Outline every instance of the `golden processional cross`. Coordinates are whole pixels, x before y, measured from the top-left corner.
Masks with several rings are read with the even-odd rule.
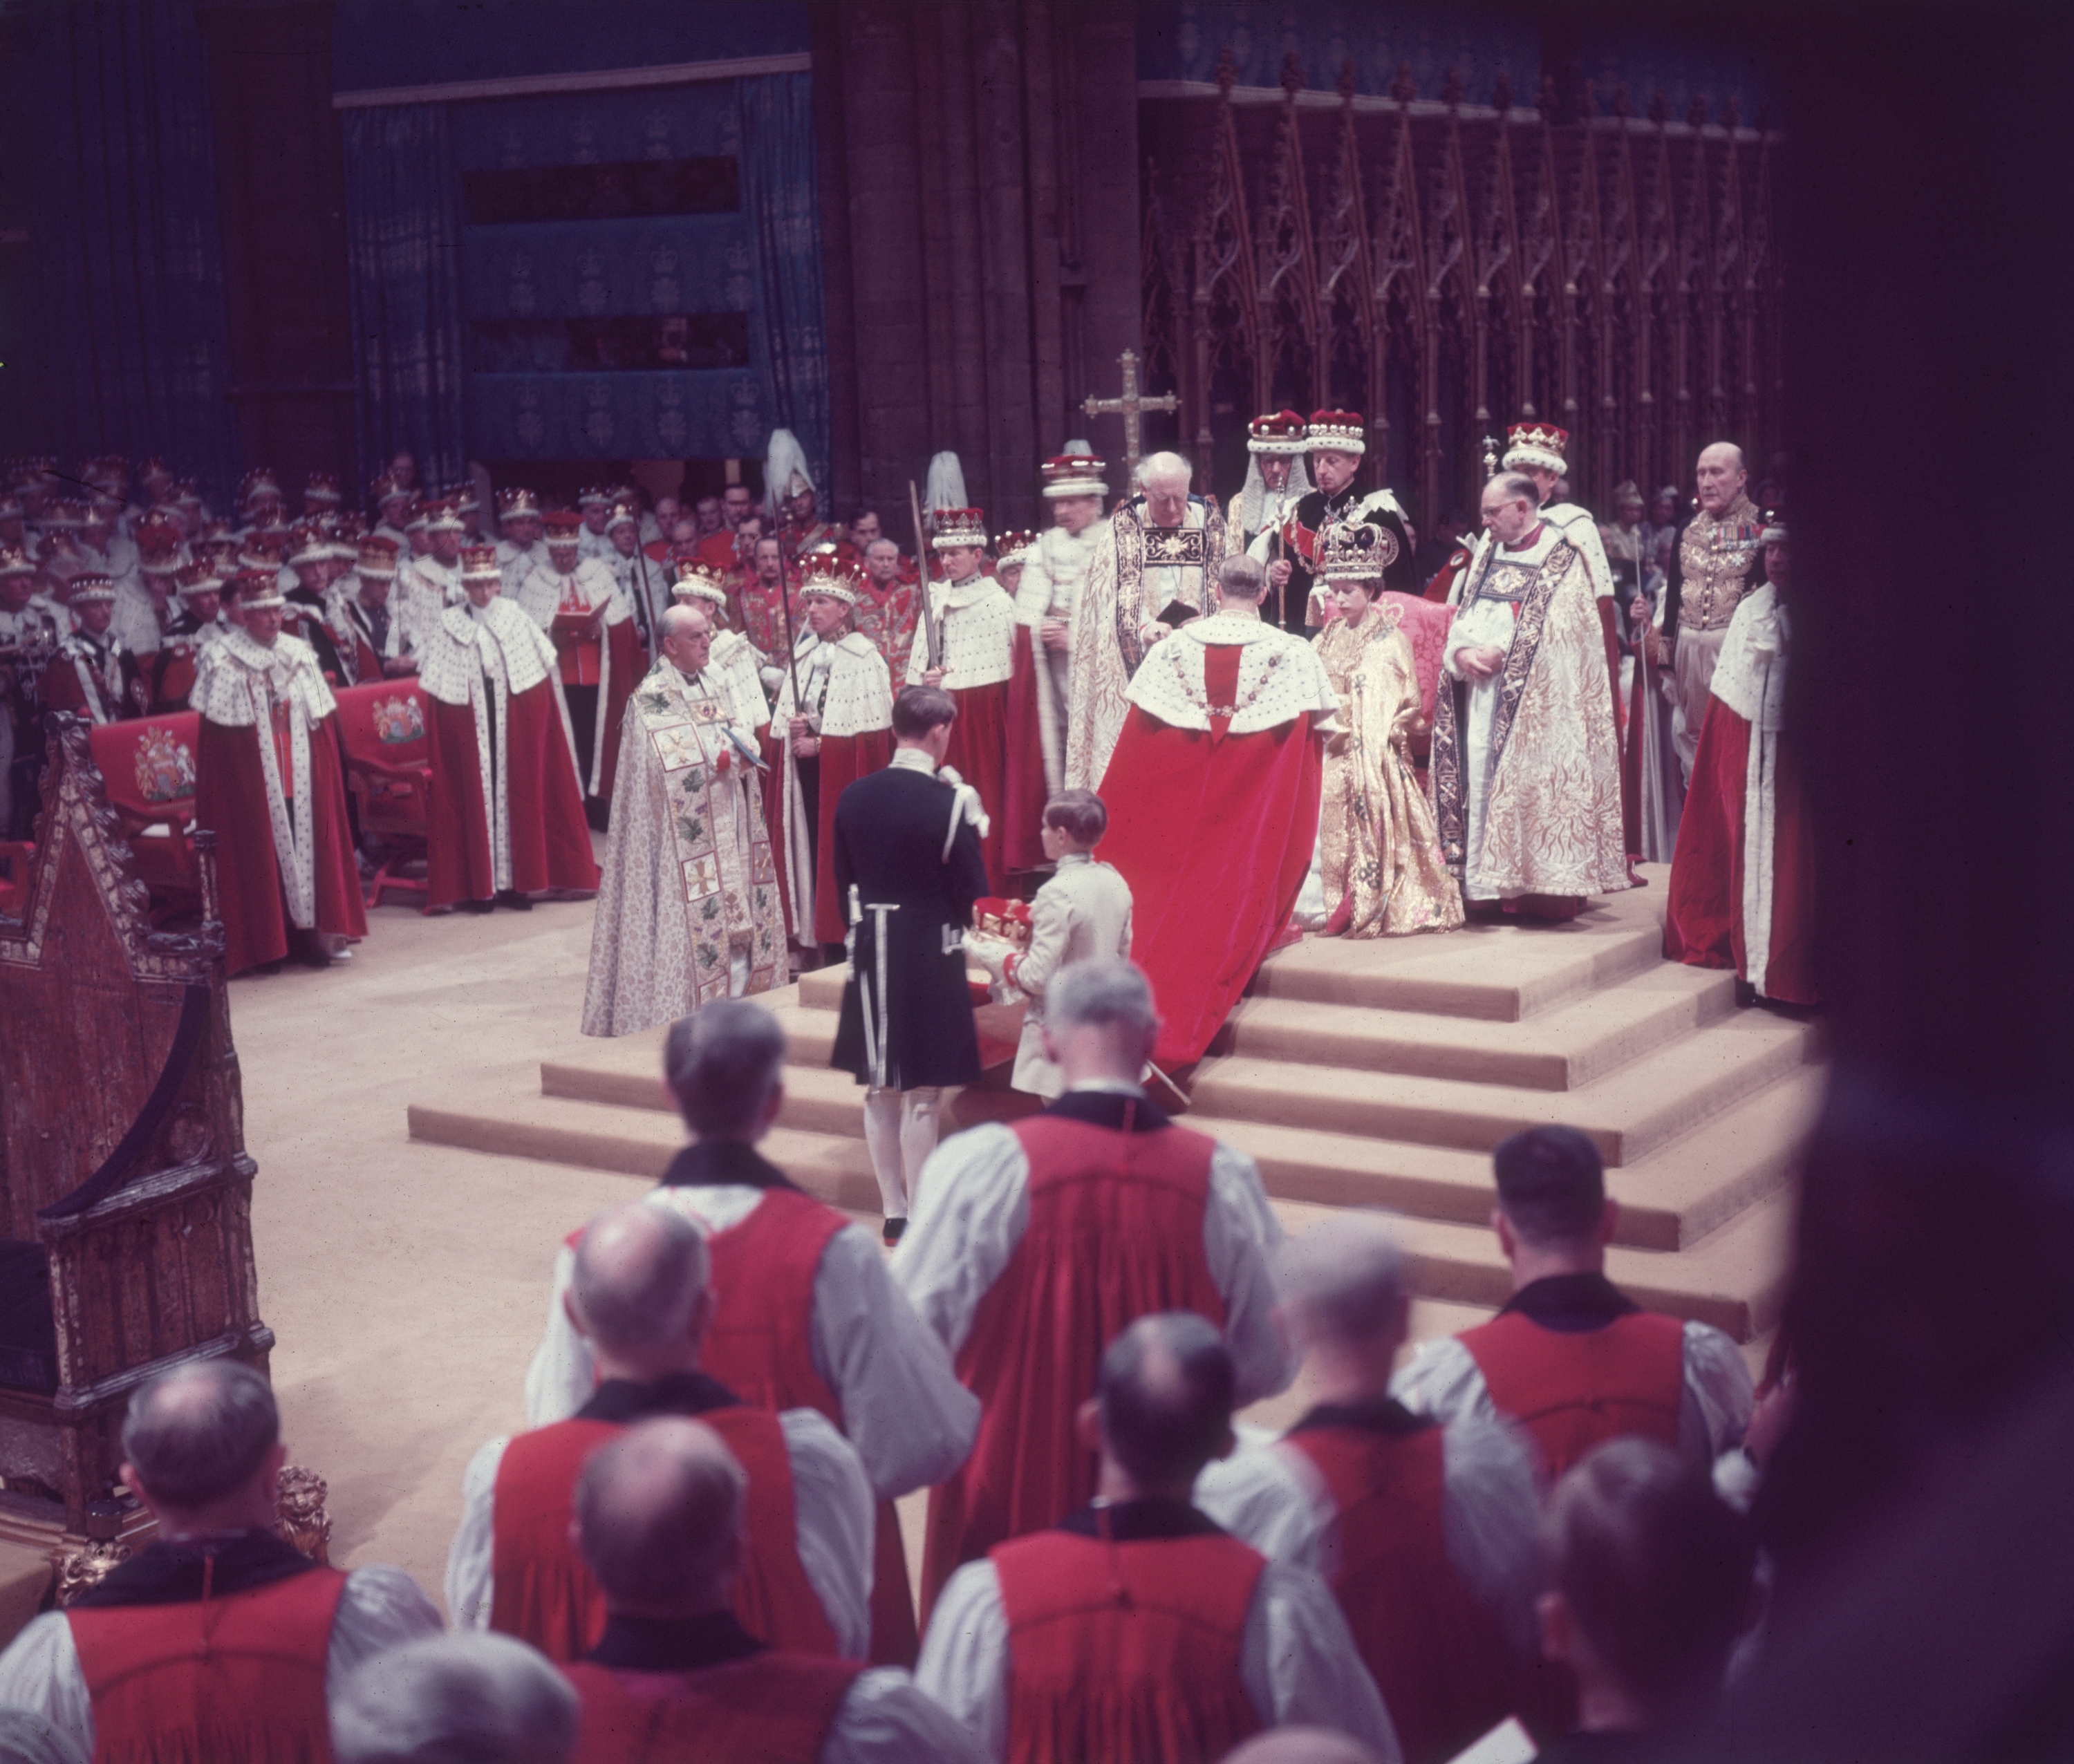
[[[1126,463],[1126,485],[1134,489],[1136,471],[1141,455],[1141,415],[1146,411],[1171,413],[1178,410],[1180,400],[1171,394],[1152,397],[1141,395],[1138,378],[1138,358],[1134,351],[1127,349],[1121,354],[1122,392],[1119,397],[1106,399],[1090,395],[1084,402],[1083,411],[1090,416],[1120,413],[1124,423]]]

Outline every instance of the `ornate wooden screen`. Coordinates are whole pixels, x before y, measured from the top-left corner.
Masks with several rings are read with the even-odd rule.
[[[1584,114],[1567,124],[1512,103],[1502,81],[1494,107],[1465,105],[1452,77],[1445,100],[1418,101],[1403,77],[1390,97],[1356,95],[1350,68],[1337,96],[1304,91],[1292,56],[1280,96],[1236,89],[1228,56],[1214,97],[1143,98],[1145,353],[1149,388],[1181,395],[1180,417],[1152,425],[1155,442],[1192,452],[1200,486],[1225,490],[1237,479],[1245,423],[1260,411],[1344,405],[1368,416],[1378,479],[1412,490],[1422,521],[1474,506],[1484,436],[1537,415],[1569,429],[1574,494],[1603,512],[1615,482],[1688,485],[1697,449],[1714,438],[1738,440],[1759,477],[1780,438],[1779,269],[1772,238],[1770,180],[1779,134],[1740,126],[1733,102],[1712,122],[1702,100],[1676,122],[1659,95],[1649,116]]]

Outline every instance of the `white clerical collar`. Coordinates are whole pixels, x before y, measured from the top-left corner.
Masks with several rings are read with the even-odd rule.
[[[888,764],[888,769],[913,770],[932,777],[936,774],[937,764],[925,750],[917,747],[899,747],[895,750]]]
[[[1146,1093],[1142,1085],[1119,1080],[1096,1078],[1083,1080],[1071,1086],[1066,1094],[1094,1093],[1122,1095],[1143,1100]]]

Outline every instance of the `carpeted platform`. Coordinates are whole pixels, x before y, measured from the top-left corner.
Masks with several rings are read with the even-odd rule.
[[[1190,1122],[1253,1152],[1274,1196],[1292,1203],[1380,1208],[1398,1215],[1423,1296],[1483,1307],[1502,1303],[1509,1287],[1491,1232],[1488,1150],[1506,1134],[1535,1122],[1564,1122],[1591,1133],[1604,1153],[1622,1213],[1611,1273],[1645,1303],[1713,1324],[1747,1343],[1773,1326],[1782,1294],[1791,1162],[1820,1095],[1812,1027],[1734,1003],[1733,976],[1666,964],[1660,956],[1663,872],[1655,886],[1617,896],[1565,925],[1491,924],[1444,936],[1351,944],[1314,938],[1271,957],[1191,1083]],[[537,1093],[519,1096],[502,1082],[485,1093],[414,1099],[410,1119],[415,1139],[649,1175],[658,1173],[681,1137],[661,1084],[659,1031],[543,1059]],[[819,971],[771,1000],[787,1027],[792,1051],[778,1152],[788,1170],[833,1203],[864,1211],[875,1204],[856,1085],[827,1067],[845,970]],[[965,1122],[1027,1107],[995,1073],[950,1105]]]

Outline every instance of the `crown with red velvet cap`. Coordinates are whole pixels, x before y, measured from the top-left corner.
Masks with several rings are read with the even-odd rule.
[[[995,547],[998,568],[1022,564],[1035,541],[1035,535],[1029,530],[1014,530],[996,535]]]
[[[1341,409],[1314,411],[1305,426],[1303,450],[1336,451],[1357,456],[1365,452],[1365,424],[1361,415]]]
[[[672,567],[674,574],[671,591],[674,600],[684,601],[692,597],[701,598],[724,609],[727,602],[727,590],[717,574],[697,556],[695,547],[681,547],[673,556]]]
[[[182,568],[176,576],[176,591],[184,601],[207,593],[221,593],[225,585],[222,576],[214,564],[207,561],[198,561]]]
[[[1549,423],[1523,423],[1510,426],[1507,432],[1508,445],[1501,463],[1505,469],[1513,470],[1539,469],[1561,474],[1568,472],[1565,452],[1569,438],[1567,430]]]
[[[805,576],[799,590],[800,596],[823,596],[837,600],[853,608],[857,603],[858,598],[854,574],[841,565],[835,547],[814,547],[804,557]]]
[[[68,605],[76,605],[82,603],[98,601],[113,601],[117,595],[112,579],[104,573],[87,573],[74,576],[63,597]]]
[[[1307,449],[1307,424],[1294,410],[1285,409],[1273,414],[1258,416],[1249,424],[1248,451],[1256,455],[1286,456],[1300,454]]]
[[[247,611],[285,605],[285,598],[279,588],[275,572],[269,569],[252,568],[238,569],[229,579],[227,585],[229,595],[234,597],[239,608]]]
[[[1105,461],[1090,453],[1066,453],[1045,461],[1041,468],[1043,481],[1043,494],[1048,498],[1091,494],[1106,495],[1107,488],[1104,476]]]
[[[584,523],[580,515],[571,510],[555,510],[543,515],[543,523],[547,541],[551,547],[578,545]]]
[[[963,547],[986,547],[988,539],[984,510],[977,507],[938,509],[933,514],[934,533],[932,542],[932,549],[940,551]]]
[[[478,544],[464,547],[460,559],[461,573],[464,581],[493,580],[501,582],[502,574],[494,544]]]
[[[527,516],[539,516],[541,513],[540,504],[534,491],[527,487],[514,485],[502,489],[497,493],[495,499],[499,518],[504,520]]]
[[[370,536],[360,541],[356,558],[356,568],[360,575],[391,577],[398,572],[398,547],[394,540],[381,536]]]
[[[239,499],[241,505],[249,506],[255,501],[264,499],[279,500],[282,493],[278,476],[271,467],[252,468],[240,481]]]
[[[344,501],[338,473],[313,470],[308,475],[303,494],[306,502],[332,506]]]

